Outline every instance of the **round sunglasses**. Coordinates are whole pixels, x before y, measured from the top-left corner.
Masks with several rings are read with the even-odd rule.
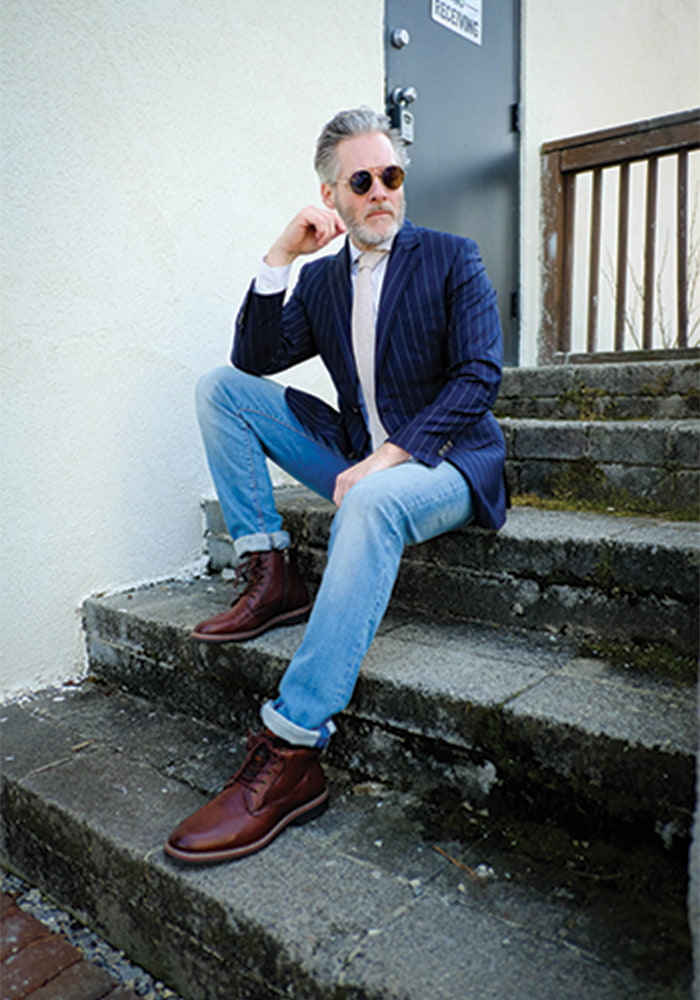
[[[391,165],[381,169],[370,170],[364,169],[356,171],[348,178],[339,179],[347,183],[355,194],[364,195],[370,190],[374,176],[379,177],[385,188],[392,191],[401,188],[405,178],[405,171],[400,165]]]

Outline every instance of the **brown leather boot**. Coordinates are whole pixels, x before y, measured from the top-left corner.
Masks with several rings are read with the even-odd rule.
[[[312,606],[306,586],[300,574],[293,550],[287,549],[251,553],[242,569],[248,581],[247,585],[228,611],[219,614],[196,625],[192,633],[193,638],[206,642],[219,642],[240,641],[252,638],[275,626],[295,624],[306,620]]]
[[[326,783],[319,761],[320,749],[295,748],[265,729],[256,735],[248,734],[248,753],[242,765],[218,796],[179,824],[164,847],[165,852],[172,857],[185,862],[213,862],[243,857],[265,847],[289,824],[299,825],[317,817],[326,809],[328,802]]]

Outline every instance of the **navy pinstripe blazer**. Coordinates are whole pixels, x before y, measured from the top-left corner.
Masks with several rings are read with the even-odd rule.
[[[432,467],[447,459],[463,473],[472,490],[477,524],[498,529],[505,521],[504,442],[502,432],[491,412],[501,380],[502,339],[495,294],[480,257],[478,247],[472,240],[419,227],[407,221],[396,236],[385,274],[377,321],[376,372],[377,407],[391,442],[405,449],[417,460]],[[360,404],[360,389],[352,350],[350,261],[347,243],[338,254],[309,262],[301,269],[294,292],[284,304],[284,294],[265,296],[249,291],[237,317],[231,360],[237,368],[260,375],[275,373],[319,354],[330,372],[338,394],[338,411],[313,395],[288,387],[287,400],[300,421],[354,461],[367,455],[371,448]]]

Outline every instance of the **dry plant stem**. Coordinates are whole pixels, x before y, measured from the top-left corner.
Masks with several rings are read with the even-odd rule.
[[[448,860],[457,867],[467,872],[472,879],[474,881],[483,889],[485,888],[482,880],[473,869],[457,859],[453,857],[437,845],[433,845],[433,849]]]

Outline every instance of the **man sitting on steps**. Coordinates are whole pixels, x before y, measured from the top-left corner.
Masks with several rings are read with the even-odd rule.
[[[238,858],[264,847],[289,824],[307,821],[326,808],[328,793],[318,757],[334,731],[333,717],[348,705],[363,660],[388,605],[404,548],[470,522],[497,530],[505,520],[504,439],[492,412],[501,379],[502,341],[495,296],[474,241],[418,227],[405,220],[405,151],[384,116],[363,108],[339,113],[320,133],[315,158],[323,206],[301,209],[269,250],[237,316],[231,366],[221,367],[203,377],[198,386],[198,412],[207,458],[226,522],[247,575],[247,586],[229,610],[195,626],[194,639],[210,643],[243,641],[276,626],[308,620],[303,640],[283,676],[277,697],[262,706],[263,731],[250,738],[247,757],[223,792],[176,827],[164,850],[175,859],[196,862]],[[312,490],[336,503],[327,563],[313,609],[275,504],[267,464],[268,457]],[[306,393],[262,377],[285,369],[320,354],[338,391],[338,409]],[[297,257],[319,251],[345,232],[348,236],[339,252],[304,265],[292,296],[284,303],[290,265]]]

